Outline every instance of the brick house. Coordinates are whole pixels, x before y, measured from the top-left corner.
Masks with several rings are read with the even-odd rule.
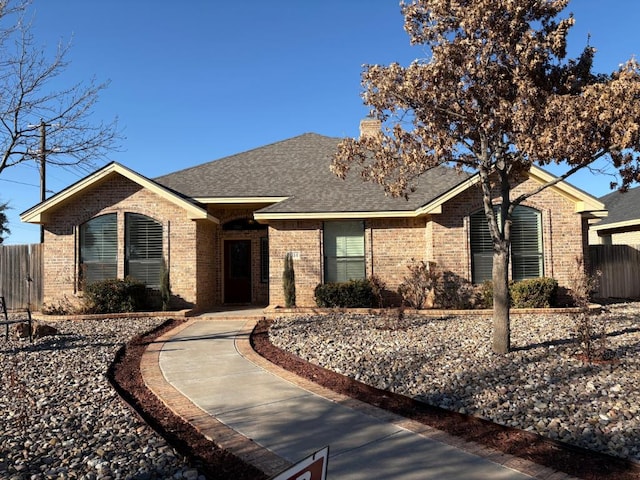
[[[409,199],[386,197],[379,186],[363,181],[355,174],[341,181],[328,170],[339,139],[309,133],[151,180],[117,163],[111,163],[20,215],[23,221],[45,225],[44,303],[52,304],[62,297],[79,296],[83,282],[130,275],[152,286],[158,285],[161,269],[168,268],[175,305],[200,311],[233,304],[283,306],[282,272],[285,253],[293,253],[298,306],[315,306],[313,291],[318,283],[378,275],[392,292],[401,283],[411,259],[432,261],[456,277],[478,283],[491,275],[491,246],[483,220],[479,178],[439,166],[423,174]],[[565,285],[576,256],[585,257],[588,221],[604,213],[603,203],[563,181],[528,200],[516,213],[511,272],[514,279],[551,275]],[[528,190],[553,177],[536,167],[514,187],[516,192]]]

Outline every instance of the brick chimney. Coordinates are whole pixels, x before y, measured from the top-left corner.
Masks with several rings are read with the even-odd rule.
[[[360,121],[360,138],[370,137],[380,131],[381,127],[381,123],[378,119],[368,116]]]

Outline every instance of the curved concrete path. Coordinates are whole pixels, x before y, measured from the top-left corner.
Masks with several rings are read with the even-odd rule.
[[[470,443],[418,423],[330,391],[275,366],[253,352],[249,344],[249,335],[258,318],[262,317],[260,310],[235,314],[211,314],[191,320],[160,338],[148,348],[142,362],[142,371],[145,382],[172,410],[193,424],[208,438],[272,476],[329,444],[328,479],[388,479],[417,480],[477,479],[520,480],[534,478],[559,480],[571,477],[536,464]]]

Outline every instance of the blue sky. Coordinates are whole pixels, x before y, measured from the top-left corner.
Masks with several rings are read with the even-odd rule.
[[[95,122],[110,121],[116,116],[125,136],[121,151],[113,153],[111,158],[150,178],[309,132],[338,137],[357,136],[359,122],[368,112],[361,99],[360,75],[363,64],[386,64],[396,61],[406,65],[413,59],[426,56],[422,47],[410,47],[396,0],[246,0],[237,2],[217,0],[190,0],[182,2],[162,0],[32,0],[33,32],[37,43],[53,54],[59,41],[73,43],[68,59],[71,63],[53,86],[66,86],[93,78],[111,82],[94,111]],[[577,21],[570,37],[570,54],[575,56],[585,46],[588,33],[597,50],[595,70],[608,73],[635,54],[640,56],[640,36],[637,32],[640,4],[635,0],[573,0],[567,10],[574,13]],[[10,235],[4,244],[33,243],[39,240],[39,227],[20,223],[19,214],[39,202],[39,173],[35,164],[9,168],[0,175],[0,202],[9,202]],[[86,172],[50,167],[47,172],[47,189],[55,193],[85,176]],[[610,178],[586,173],[570,179],[573,184],[598,197],[608,193]]]

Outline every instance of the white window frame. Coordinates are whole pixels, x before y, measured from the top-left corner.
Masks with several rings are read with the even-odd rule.
[[[351,280],[358,280],[366,278],[365,251],[365,229],[363,220],[353,221],[325,221],[323,226],[324,264],[324,283],[343,282]]]
[[[117,278],[118,258],[118,242],[117,213],[108,213],[91,219],[80,225],[79,258],[81,286],[109,279]]]

